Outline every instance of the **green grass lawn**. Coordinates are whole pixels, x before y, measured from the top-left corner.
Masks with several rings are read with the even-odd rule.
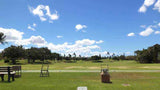
[[[112,62],[108,60],[101,60],[104,62],[99,63],[101,62],[94,63],[96,62],[88,61],[78,61],[75,63],[71,63],[59,62],[55,63],[53,62],[49,65],[49,69],[52,70],[100,70],[100,65],[106,63],[104,64],[108,64],[111,71],[112,70],[160,70],[160,64],[142,64],[138,63],[135,61],[112,61]],[[40,70],[41,66],[41,64],[27,64],[27,62],[23,60],[21,60],[22,68],[24,70]],[[4,63],[4,62],[2,59],[0,62],[0,66],[8,66],[8,64]]]
[[[23,75],[22,77],[17,79],[13,82],[10,83],[6,82],[1,82],[0,80],[0,90],[77,90],[75,89],[79,86],[87,86],[88,88],[88,90],[158,90],[160,87],[160,74],[159,72],[155,73],[118,73],[114,72],[110,73],[111,75],[111,80],[113,83],[111,84],[101,83],[100,78],[100,74],[98,73],[64,73],[60,72],[62,73],[50,73],[50,77],[39,77],[39,73],[23,73]],[[125,86],[122,84],[127,84],[131,86]],[[7,80],[6,78],[5,80]]]

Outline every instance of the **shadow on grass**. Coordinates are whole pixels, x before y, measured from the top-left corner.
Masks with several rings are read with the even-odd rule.
[[[11,82],[5,81],[0,81],[0,83],[11,83],[15,81],[9,81]]]
[[[66,60],[68,61],[63,61],[66,63],[76,63],[76,61]]]
[[[95,60],[91,62],[96,63],[103,63],[103,61],[97,60],[99,61],[95,61]]]

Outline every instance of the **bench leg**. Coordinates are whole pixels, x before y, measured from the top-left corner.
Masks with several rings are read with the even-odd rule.
[[[4,75],[2,73],[1,78],[3,82],[4,80]]]
[[[14,78],[15,76],[14,75],[16,74],[12,74],[12,81],[16,80]]]
[[[10,82],[10,75],[8,75],[8,82]]]

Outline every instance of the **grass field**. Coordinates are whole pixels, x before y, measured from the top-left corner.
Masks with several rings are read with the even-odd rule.
[[[100,74],[98,73],[50,73],[50,77],[39,77],[39,73],[23,73],[23,75],[22,77],[17,79],[13,82],[10,83],[6,82],[1,82],[0,80],[0,90],[77,90],[75,89],[79,86],[87,86],[88,88],[88,90],[158,90],[160,87],[159,82],[160,84],[160,73],[118,73],[112,72],[111,75],[111,81],[114,83],[110,84],[100,83]]]
[[[142,64],[138,63],[135,61],[112,61],[112,62],[108,60],[101,60],[104,62],[97,62],[97,63],[90,61],[78,61],[75,63],[70,63],[60,62],[56,63],[52,62],[49,66],[49,69],[52,70],[100,70],[100,65],[106,63],[104,64],[108,64],[111,71],[112,70],[160,70],[160,64]],[[27,63],[23,61],[25,60],[20,61],[22,62],[22,66],[23,70],[40,70],[42,64],[25,64]],[[4,63],[4,62],[2,59],[0,62],[0,66],[8,66],[8,64]]]

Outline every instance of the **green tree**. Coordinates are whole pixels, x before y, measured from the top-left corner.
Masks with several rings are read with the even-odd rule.
[[[5,57],[10,60],[12,60],[12,64],[16,64],[16,60],[24,57],[25,55],[25,49],[21,46],[15,46],[11,45],[10,47],[4,49],[2,53],[3,55],[3,57]]]
[[[43,61],[51,58],[51,52],[48,48],[44,47],[40,48],[32,47],[29,49],[27,49],[27,51],[28,63],[31,63],[31,59],[33,64],[34,62],[35,64],[35,60],[39,60]]]

